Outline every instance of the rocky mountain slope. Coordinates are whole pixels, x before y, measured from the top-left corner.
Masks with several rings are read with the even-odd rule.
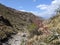
[[[0,4],[0,45],[60,45],[60,13],[56,14],[56,16],[54,16],[51,18],[47,20],[45,20],[41,17],[36,16],[33,14],[29,12],[25,12],[19,11],[9,7],[3,6],[5,5]]]
[[[24,12],[13,9],[5,6],[1,4],[0,5],[0,43],[4,43],[5,42],[10,38],[11,38],[11,35],[15,35],[16,34],[20,31],[21,32],[27,32],[31,34],[32,34],[33,33],[33,34],[32,37],[34,34],[38,35],[39,34],[37,30],[39,26],[40,21],[42,24],[43,19],[41,17],[41,19],[33,14],[29,12]],[[32,32],[37,32],[35,33]]]
[[[47,20],[44,20],[43,22],[43,26],[40,26],[38,30],[39,32],[42,31],[44,33],[41,35],[36,35],[28,41],[27,45],[60,45],[60,12],[58,13],[54,16]]]

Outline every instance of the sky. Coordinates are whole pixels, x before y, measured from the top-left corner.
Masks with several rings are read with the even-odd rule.
[[[29,12],[31,12],[36,15],[39,16],[43,17],[44,18],[49,18],[53,16],[54,14],[54,10],[55,12],[56,8],[57,10],[60,4],[60,0],[0,0],[0,4],[1,3],[9,7],[13,8],[17,10]]]

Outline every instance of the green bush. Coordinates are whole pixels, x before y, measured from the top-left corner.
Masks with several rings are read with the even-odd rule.
[[[33,23],[31,24],[27,27],[27,28],[29,32],[30,32],[36,29],[38,27]]]

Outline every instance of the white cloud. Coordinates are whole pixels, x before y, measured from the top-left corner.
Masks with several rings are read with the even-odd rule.
[[[51,15],[55,12],[54,11],[58,8],[60,4],[60,0],[53,0],[50,5],[42,4],[36,6],[36,8],[37,8],[41,10],[45,10],[41,13],[38,14],[41,15],[43,17],[50,16],[50,17],[54,15]]]
[[[22,11],[27,11],[25,10],[19,10]]]
[[[35,6],[38,8],[43,10],[48,8],[48,5],[43,4],[41,5]]]
[[[28,11],[38,16],[37,14],[39,13],[36,11]]]

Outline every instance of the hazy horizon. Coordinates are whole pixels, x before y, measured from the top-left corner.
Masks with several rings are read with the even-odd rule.
[[[55,10],[59,7],[60,3],[60,0],[1,0],[0,3],[1,3],[9,7],[22,11],[31,12],[38,16],[40,16],[44,18],[49,18],[53,16],[55,12]]]

